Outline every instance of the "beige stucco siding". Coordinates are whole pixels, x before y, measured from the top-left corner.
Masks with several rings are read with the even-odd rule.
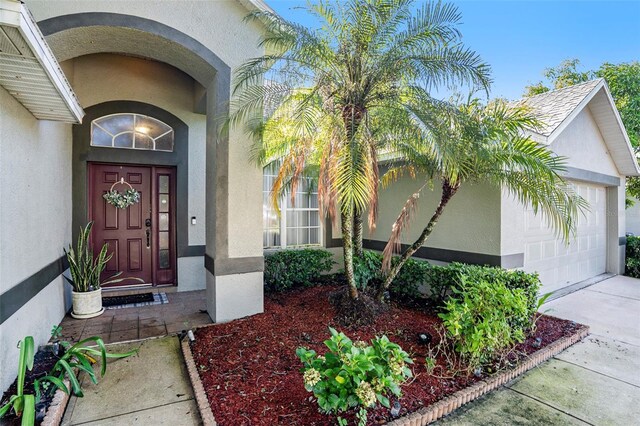
[[[260,33],[258,23],[248,23],[243,21],[249,12],[238,0],[218,0],[212,1],[190,0],[135,0],[121,1],[99,0],[25,0],[26,4],[38,22],[52,17],[90,12],[108,12],[141,17],[162,23],[186,34],[204,44],[233,69],[245,61],[247,57],[254,56],[258,50],[257,45]]]
[[[205,245],[205,239],[205,160],[206,116],[193,112],[193,95],[195,82],[191,77],[171,66],[154,61],[112,54],[94,54],[63,62],[63,66],[81,104],[85,108],[108,101],[125,100],[143,102],[157,106],[177,116],[189,127],[189,174],[188,217],[198,217],[196,225],[189,225],[188,245]]]
[[[71,233],[71,125],[37,120],[0,86],[0,183],[0,238],[2,242],[0,249],[0,293],[4,293],[22,281],[63,256],[63,248],[69,244]],[[17,353],[15,347],[17,341],[27,335],[33,335],[37,344],[43,344],[48,340],[51,326],[61,320],[65,312],[63,279],[59,276],[0,326],[2,341],[0,345],[0,388],[6,389],[14,378],[17,365]]]
[[[27,4],[37,21],[59,16],[90,12],[105,12],[136,16],[155,21],[174,28],[201,43],[213,52],[233,70],[249,58],[259,56],[262,50],[257,46],[261,32],[260,24],[256,22],[247,23],[243,20],[249,12],[240,2],[234,0],[209,2],[197,1],[89,1],[57,1],[27,0]],[[228,168],[229,195],[226,201],[228,214],[226,218],[228,234],[217,236],[228,241],[226,252],[217,254],[227,257],[262,256],[262,228],[261,199],[262,174],[260,169],[249,162],[248,139],[242,130],[232,131],[229,143]],[[194,162],[205,161],[206,156],[212,154],[202,151]],[[148,45],[149,50],[162,45]],[[211,137],[217,137],[213,131],[208,131]],[[217,206],[218,212],[222,206]]]
[[[429,247],[493,255],[500,255],[500,190],[485,184],[465,184],[448,204],[425,247]],[[372,234],[365,228],[365,238],[381,241],[388,241],[393,224],[406,201],[425,181],[420,179],[414,180],[408,177],[404,177],[380,192],[379,207],[379,215],[376,232]],[[439,201],[441,192],[438,182],[434,182],[434,189],[425,188],[421,194],[415,216],[411,226],[401,241],[407,244],[413,243],[427,223]]]

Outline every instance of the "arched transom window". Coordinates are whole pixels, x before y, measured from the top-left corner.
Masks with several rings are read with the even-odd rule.
[[[157,119],[144,115],[132,113],[119,113],[105,116],[94,120],[91,125],[91,146],[104,147],[162,151],[173,151],[174,139],[174,131],[169,125]]]

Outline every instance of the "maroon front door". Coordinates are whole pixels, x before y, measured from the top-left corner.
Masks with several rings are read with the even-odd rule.
[[[89,180],[89,219],[94,221],[92,240],[95,255],[104,243],[109,244],[109,253],[114,253],[102,276],[104,280],[119,271],[123,271],[122,277],[137,278],[141,280],[127,280],[111,286],[150,284],[175,284],[175,267],[173,198],[174,176],[173,169],[144,166],[137,166],[106,164],[89,164],[88,174]],[[140,193],[140,201],[124,209],[117,208],[106,202],[102,196],[112,188],[122,192],[128,189],[129,185]],[[120,183],[123,178],[125,183]]]

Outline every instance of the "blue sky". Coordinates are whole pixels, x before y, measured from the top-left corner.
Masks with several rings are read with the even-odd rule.
[[[640,60],[640,0],[623,1],[493,1],[468,0],[452,2],[458,6],[462,14],[461,30],[465,44],[479,53],[492,67],[494,82],[491,93],[492,97],[520,98],[525,86],[540,81],[544,68],[555,66],[565,59],[579,58],[584,69],[594,69],[604,62],[616,63]],[[284,17],[311,26],[315,24],[299,7],[305,5],[305,0],[266,0],[271,7]]]

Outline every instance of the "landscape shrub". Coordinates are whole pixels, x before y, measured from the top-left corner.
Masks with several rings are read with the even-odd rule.
[[[445,303],[444,311],[438,315],[443,321],[447,338],[451,339],[455,350],[470,369],[476,368],[490,362],[497,356],[524,340],[528,329],[532,323],[529,314],[528,298],[524,290],[520,288],[508,288],[504,282],[498,281],[490,282],[482,278],[478,279],[463,275],[460,280],[460,285],[452,290],[453,294]]]
[[[370,344],[362,341],[353,342],[344,334],[330,327],[331,338],[323,343],[330,349],[321,357],[315,351],[302,347],[298,348],[296,352],[303,364],[303,376],[305,388],[316,397],[321,412],[338,414],[351,409],[357,409],[356,413],[360,426],[367,425],[367,409],[374,407],[379,403],[390,409],[389,395],[393,395],[398,398],[402,395],[400,385],[413,375],[409,365],[414,362],[400,346],[392,342],[384,335],[373,339]],[[339,424],[346,424],[345,420],[338,417]]]
[[[313,284],[313,280],[323,273],[330,271],[334,263],[332,253],[325,250],[315,249],[292,249],[290,250],[280,250],[265,256],[264,283],[266,290],[272,292],[281,292],[296,286],[309,286]]]
[[[394,280],[390,290],[395,296],[403,296],[413,298],[420,296],[419,288],[420,284],[424,282],[431,266],[428,262],[413,259],[409,259]],[[381,273],[382,263],[382,255],[378,252],[366,250],[362,256],[354,256],[354,273],[357,286],[361,289],[365,289],[372,284],[378,284],[383,278]]]
[[[390,288],[392,295],[413,298],[421,295],[420,289],[429,290],[425,295],[429,297],[438,305],[443,305],[454,288],[460,288],[462,277],[466,277],[476,280],[484,280],[491,283],[501,283],[509,289],[521,289],[527,298],[528,316],[527,320],[516,325],[522,327],[529,323],[537,308],[537,299],[541,281],[536,273],[529,273],[519,270],[509,270],[498,267],[471,265],[454,262],[444,266],[432,265],[426,261],[409,259],[394,280]],[[383,257],[379,252],[365,251],[362,258],[356,257],[354,261],[356,280],[360,288],[364,288],[374,280],[382,279],[380,272]]]
[[[625,275],[636,278],[640,278],[640,237],[636,236],[628,236],[626,239],[626,250],[625,271]]]

